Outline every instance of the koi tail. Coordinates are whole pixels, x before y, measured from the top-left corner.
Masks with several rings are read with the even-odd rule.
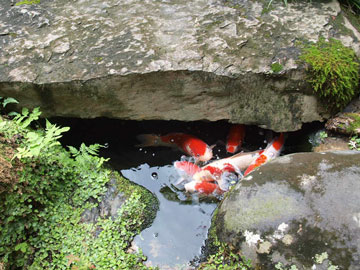
[[[141,134],[136,136],[136,137],[141,143],[136,145],[136,147],[142,147],[157,146],[161,145],[161,141],[160,136],[153,134]]]

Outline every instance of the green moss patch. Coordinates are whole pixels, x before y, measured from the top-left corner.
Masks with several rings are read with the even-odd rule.
[[[324,38],[320,38],[318,42],[310,45],[303,49],[303,53],[299,58],[308,64],[308,80],[312,85],[315,92],[324,102],[330,109],[339,110],[345,107],[359,91],[359,65],[358,60],[353,50],[343,45],[339,40],[331,39],[326,42]]]
[[[283,66],[279,63],[274,63],[272,64],[271,65],[271,69],[274,73],[278,73],[282,71],[283,70]]]
[[[40,0],[22,0],[24,1],[17,2],[15,5],[17,6],[24,5],[28,5],[39,4],[40,2]]]
[[[360,113],[347,113],[344,115],[348,117],[353,121],[349,121],[349,125],[346,129],[346,131],[350,134],[359,134],[360,132]]]
[[[119,191],[124,193],[126,197],[130,198],[134,194],[139,194],[141,198],[141,201],[145,207],[138,214],[137,220],[141,220],[139,229],[142,230],[150,226],[155,217],[157,212],[159,209],[159,202],[154,194],[153,194],[148,190],[141,186],[136,184],[121,176],[116,172],[112,173],[115,176],[118,188]]]

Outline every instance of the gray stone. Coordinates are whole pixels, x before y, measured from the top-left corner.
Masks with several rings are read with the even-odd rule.
[[[110,217],[115,220],[118,216],[118,212],[121,208],[124,203],[126,202],[127,198],[124,193],[120,192],[117,188],[116,179],[112,178],[107,185],[107,191],[100,199],[97,207],[94,207],[90,209],[85,210],[80,221],[84,222],[97,224],[98,218],[108,218]]]
[[[220,241],[229,243],[236,247],[260,269],[275,269],[275,265],[280,263],[288,268],[293,265],[300,269],[326,269],[331,265],[337,266],[341,269],[359,269],[360,257],[360,152],[354,151],[339,151],[323,153],[299,153],[280,157],[262,166],[247,176],[228,193],[220,205],[212,224]]]
[[[214,120],[226,119],[233,123],[254,124],[277,131],[288,131],[300,129],[302,123],[325,119],[329,115],[313,94],[305,78],[305,67],[297,62],[301,50],[298,46],[300,41],[316,41],[320,35],[340,39],[345,45],[350,46],[360,55],[359,43],[360,35],[343,15],[337,1],[293,1],[286,6],[280,1],[273,1],[271,10],[266,11],[267,1],[203,0],[186,1],[168,0],[147,1],[141,0],[110,0],[42,1],[38,4],[17,6],[6,0],[0,0],[0,96],[14,97],[20,101],[20,106],[31,108],[40,105],[44,117],[57,116],[91,118],[103,116],[114,118],[140,120]],[[283,66],[283,70],[275,75],[270,66],[276,62]]]
[[[360,96],[352,101],[344,110],[328,120],[325,125],[326,129],[330,131],[350,136],[356,135],[359,136],[360,134]]]

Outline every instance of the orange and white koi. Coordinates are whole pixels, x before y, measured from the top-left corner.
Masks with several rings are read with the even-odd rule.
[[[244,176],[245,176],[251,172],[256,168],[264,164],[270,160],[280,155],[281,150],[284,144],[285,138],[284,140],[284,135],[282,132],[279,137],[271,141],[268,145],[265,150],[261,153],[259,157],[254,160],[245,171]]]
[[[240,146],[241,147],[244,140],[245,134],[245,126],[241,124],[235,124],[231,126],[227,139],[226,150],[230,153],[234,153],[239,150]]]
[[[137,136],[137,139],[142,143],[136,146],[142,147],[155,146],[162,146],[177,147],[185,153],[196,158],[197,160],[202,161],[207,161],[211,159],[213,155],[212,148],[200,139],[194,136],[188,134],[180,133],[169,133],[169,134],[161,136],[156,135],[152,134],[142,134]]]

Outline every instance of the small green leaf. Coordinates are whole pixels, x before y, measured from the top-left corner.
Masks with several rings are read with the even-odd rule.
[[[4,99],[3,103],[3,107],[4,107],[8,104],[13,103],[17,103],[15,104],[19,103],[16,99],[12,98],[8,98]]]
[[[22,242],[24,243],[17,244],[15,247],[15,251],[19,251],[19,250],[23,253],[25,253],[27,251],[28,245],[26,242]]]

